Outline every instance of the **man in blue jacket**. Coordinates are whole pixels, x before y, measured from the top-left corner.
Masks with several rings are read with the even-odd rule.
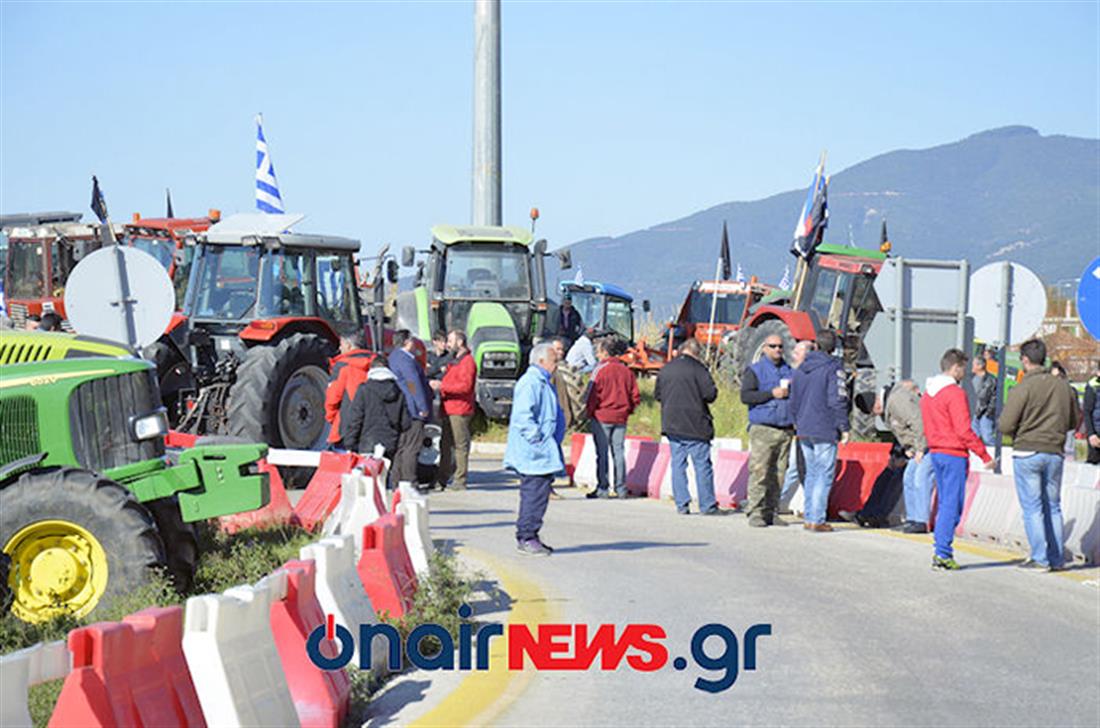
[[[530,555],[549,555],[554,550],[540,541],[539,534],[556,474],[565,470],[561,444],[565,431],[565,422],[551,378],[557,366],[557,354],[551,342],[535,344],[530,353],[530,366],[515,385],[504,460],[504,465],[521,475],[519,507],[516,532],[518,551]]]
[[[787,524],[775,516],[779,503],[780,483],[787,468],[793,431],[793,420],[790,413],[788,399],[793,371],[784,359],[784,344],[781,335],[774,334],[766,337],[763,343],[763,356],[742,374],[741,401],[748,406],[750,455],[749,464],[749,482],[745,512],[750,526],[757,527]]]
[[[804,483],[805,502],[804,511],[804,529],[816,532],[827,532],[833,530],[825,521],[829,494],[834,480],[838,441],[847,442],[849,425],[848,420],[847,393],[841,359],[831,355],[836,346],[836,335],[830,330],[821,330],[816,335],[817,350],[809,352],[801,366],[793,371],[789,407],[806,467]]]
[[[412,425],[402,434],[393,463],[393,482],[404,482],[417,483],[417,469],[418,457],[424,437],[424,428],[431,416],[431,390],[424,371],[414,354],[415,340],[408,330],[400,329],[393,334],[394,349],[389,358],[389,365],[404,395]]]

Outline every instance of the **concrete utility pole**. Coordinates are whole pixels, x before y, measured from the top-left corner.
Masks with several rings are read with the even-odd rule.
[[[502,225],[501,102],[500,20],[500,0],[475,0],[474,90],[472,216],[474,225]]]

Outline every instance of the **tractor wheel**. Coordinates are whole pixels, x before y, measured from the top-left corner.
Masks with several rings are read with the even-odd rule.
[[[740,375],[746,368],[760,359],[763,355],[763,343],[770,336],[777,335],[781,337],[784,345],[784,359],[789,362],[789,358],[796,343],[787,326],[784,322],[778,319],[770,319],[752,328],[740,331],[737,340],[736,355],[733,368],[736,378],[736,387],[740,386]]]
[[[181,516],[177,497],[157,499],[145,504],[154,518],[165,549],[167,571],[176,590],[181,593],[189,592],[193,584],[199,553],[197,534],[193,524],[184,522]]]
[[[156,368],[157,380],[160,388],[162,401],[167,410],[170,426],[175,427],[178,423],[180,416],[180,391],[192,385],[190,369],[189,365],[174,347],[163,340],[159,340],[145,348],[142,353],[145,359],[153,363]]]
[[[328,359],[333,352],[331,344],[320,336],[309,334],[293,334],[271,346],[258,345],[249,350],[237,373],[237,379],[230,392],[228,411],[229,435],[243,438],[251,442],[262,442],[276,448],[319,449],[324,443],[325,429],[324,400],[328,382]]]
[[[739,345],[739,332],[735,331],[727,334],[719,345],[717,363],[717,371],[720,379],[733,389],[738,389],[740,385],[740,374],[738,353]]]
[[[11,559],[9,582],[13,595],[12,613],[26,622],[43,622],[64,614],[80,617],[148,582],[154,568],[165,565],[164,551],[154,518],[122,485],[89,471],[65,467],[26,472],[0,491],[0,547]]]

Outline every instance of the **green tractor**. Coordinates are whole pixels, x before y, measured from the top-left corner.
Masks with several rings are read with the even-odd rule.
[[[27,622],[41,622],[63,615],[82,616],[145,583],[154,568],[166,569],[180,591],[190,587],[199,551],[193,524],[204,519],[260,508],[269,501],[268,476],[257,471],[257,461],[267,453],[265,444],[202,444],[180,452],[175,462],[168,461],[164,440],[168,427],[152,364],[133,357],[106,358],[107,351],[89,353],[77,339],[49,334],[4,332],[1,342],[6,362],[0,377],[0,548],[10,569],[6,586],[11,590],[13,614]]]
[[[417,270],[414,290],[397,294],[397,324],[427,342],[434,331],[464,330],[478,369],[476,396],[479,407],[491,419],[506,419],[510,413],[514,384],[526,367],[526,356],[535,341],[548,335],[555,311],[547,300],[545,268],[546,240],[534,241],[531,232],[515,227],[437,225],[432,228],[432,242]],[[402,265],[412,266],[417,252],[410,246],[403,250]],[[562,268],[568,268],[567,254],[562,255]]]

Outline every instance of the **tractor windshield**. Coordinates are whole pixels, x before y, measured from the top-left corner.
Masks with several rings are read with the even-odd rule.
[[[175,245],[171,239],[142,236],[129,236],[126,243],[133,247],[143,251],[151,255],[158,260],[167,271],[172,264]]]
[[[596,293],[581,291],[571,291],[572,305],[579,315],[585,327],[599,327],[603,325],[602,315],[603,297]]]
[[[694,323],[709,323],[711,315],[712,306],[715,306],[714,323],[719,324],[730,324],[735,325],[740,323],[744,312],[745,300],[743,296],[735,294],[718,293],[716,307],[714,303],[716,295],[695,290],[690,293],[688,312],[690,321]]]
[[[629,341],[633,341],[633,316],[630,303],[620,299],[608,298],[607,303],[607,327]]]
[[[810,304],[810,308],[819,318],[823,325],[841,331],[841,317],[848,291],[852,284],[852,274],[826,268],[819,268],[813,294]]]
[[[460,243],[448,247],[444,265],[443,296],[450,299],[479,299],[505,301],[529,301],[531,296],[528,250],[521,246],[510,246],[482,243]]]
[[[193,317],[238,320],[254,309],[256,298],[256,286],[261,250],[255,246],[238,246],[204,245],[200,249],[192,274],[193,280],[189,287],[187,313]]]
[[[9,299],[42,298],[45,292],[45,283],[42,258],[43,254],[43,243],[39,241],[24,241],[14,240],[9,244],[7,279],[5,294]]]

